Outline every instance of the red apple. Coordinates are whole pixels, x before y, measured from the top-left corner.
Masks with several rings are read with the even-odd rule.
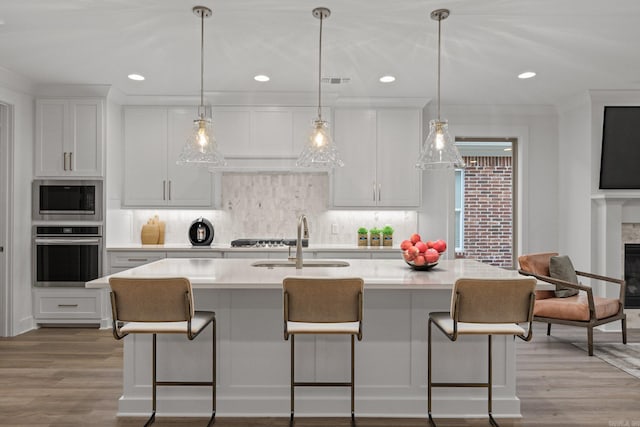
[[[407,252],[408,252],[414,257],[418,256],[420,252],[418,248],[415,246],[413,246],[409,248],[408,247]]]
[[[430,240],[426,242],[428,248],[433,248],[435,243],[435,242]]]
[[[440,253],[444,252],[446,250],[447,246],[445,241],[440,239],[436,241],[435,241],[432,247],[438,251]]]
[[[439,260],[439,254],[436,249],[432,248],[429,248],[425,253],[424,257],[426,261],[426,262],[430,264],[435,263]]]
[[[416,243],[415,242],[415,247],[418,248],[419,252],[424,253],[428,249],[427,244],[421,241],[420,241]]]
[[[413,246],[413,243],[409,240],[405,240],[400,244],[400,248],[403,250],[406,250],[412,246]]]
[[[415,257],[413,254],[406,250],[402,251],[403,257],[407,262],[413,261]]]
[[[425,265],[427,261],[426,260],[424,256],[420,255],[414,258],[414,265],[417,266],[421,266]]]
[[[421,241],[421,236],[419,234],[415,233],[414,233],[410,236],[410,240],[414,245],[418,242]]]

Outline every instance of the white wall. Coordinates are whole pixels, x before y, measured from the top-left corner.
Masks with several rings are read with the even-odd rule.
[[[31,300],[31,264],[30,260],[31,248],[31,182],[33,167],[34,123],[34,97],[28,94],[31,89],[29,82],[10,74],[4,70],[0,70],[0,101],[9,105],[13,111],[13,143],[10,136],[9,159],[10,170],[9,209],[7,243],[5,248],[8,274],[7,293],[10,305],[10,313],[0,313],[7,316],[7,335],[16,335],[33,328]]]
[[[448,119],[452,137],[516,137],[518,141],[518,216],[520,220],[517,226],[519,239],[517,243],[516,255],[527,253],[554,250],[559,247],[558,232],[558,161],[557,157],[558,131],[558,122],[556,108],[549,106],[443,106],[441,118]],[[423,120],[426,127],[435,114],[432,107],[425,109]],[[426,185],[423,197],[423,205],[429,204],[431,200]],[[439,184],[454,192],[453,182],[444,182]],[[446,199],[441,193],[437,198]],[[429,172],[424,172],[426,181]],[[421,223],[420,230],[426,227]],[[452,201],[454,194],[449,194]]]

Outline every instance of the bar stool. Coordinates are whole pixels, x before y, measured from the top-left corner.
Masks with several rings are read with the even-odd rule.
[[[455,283],[452,293],[450,312],[433,312],[429,313],[428,328],[428,417],[430,425],[436,426],[432,416],[432,387],[486,387],[488,392],[488,414],[491,425],[498,426],[492,414],[492,335],[514,335],[528,342],[532,337],[532,326],[536,279],[482,279],[460,278]],[[432,382],[432,323],[437,326],[449,340],[456,341],[459,335],[488,335],[488,382],[477,383],[449,382]],[[517,324],[523,322],[528,322],[527,331]]]
[[[354,338],[362,339],[363,299],[363,280],[359,278],[317,278],[289,277],[283,280],[284,339],[291,341],[290,365],[291,369],[290,380],[290,426],[294,421],[294,387],[351,387],[351,422],[355,424],[354,402],[355,394],[355,373]],[[350,382],[297,382],[294,377],[295,345],[295,338],[296,334],[343,334],[351,336],[351,377]]]
[[[207,425],[211,425],[215,422],[216,402],[216,330],[215,313],[207,311],[195,311],[191,283],[187,278],[123,278],[111,277],[109,281],[113,323],[113,336],[119,340],[131,333],[153,334],[152,343],[152,414],[144,426],[149,426],[155,421],[156,409],[156,386],[212,386],[212,414]],[[193,340],[208,324],[212,324],[212,381],[157,381],[156,366],[157,334],[186,334],[189,340]]]

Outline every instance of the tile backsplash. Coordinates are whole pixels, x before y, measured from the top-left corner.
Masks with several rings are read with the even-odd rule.
[[[140,230],[149,218],[158,215],[166,224],[165,243],[188,243],[187,233],[191,222],[202,216],[211,221],[215,230],[214,244],[228,244],[231,240],[239,238],[294,238],[296,234],[297,218],[302,214],[306,214],[309,224],[311,244],[356,244],[356,232],[359,227],[369,228],[390,225],[395,229],[394,238],[396,244],[417,230],[417,211],[329,210],[330,181],[327,173],[224,173],[222,177],[221,208],[216,210],[172,209],[120,209],[120,200],[109,200],[107,211],[107,246],[140,242]]]

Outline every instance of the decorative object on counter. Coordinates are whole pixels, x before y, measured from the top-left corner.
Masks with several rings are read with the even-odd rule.
[[[159,216],[155,215],[154,217],[149,219],[147,223],[143,225],[141,232],[141,244],[164,244],[165,232],[165,222],[159,220]]]
[[[312,10],[313,16],[320,20],[319,44],[318,79],[318,114],[313,123],[313,128],[308,141],[305,147],[296,162],[296,166],[306,167],[327,168],[342,167],[344,164],[332,139],[329,127],[327,121],[322,118],[321,90],[322,76],[321,72],[322,68],[322,28],[323,20],[331,15],[329,8],[319,7]]]
[[[381,233],[382,233],[381,229],[374,227],[369,230],[370,236],[370,246],[380,246],[381,244]]]
[[[464,168],[465,164],[456,146],[454,141],[448,131],[448,124],[447,120],[441,120],[440,113],[440,91],[441,61],[441,21],[447,18],[451,12],[447,9],[438,9],[431,12],[431,18],[438,21],[438,42],[437,81],[437,119],[429,122],[429,133],[423,144],[422,151],[415,166],[420,169],[441,169]]]
[[[393,234],[394,230],[391,226],[387,225],[388,226],[383,227],[381,231],[382,231],[383,246],[392,246],[393,244]]]
[[[200,104],[198,107],[198,115],[194,122],[194,128],[183,148],[176,163],[179,165],[194,165],[211,169],[226,166],[226,162],[223,155],[219,152],[213,132],[210,106],[204,106],[203,84],[204,74],[204,19],[210,17],[212,13],[211,9],[204,6],[195,6],[192,10],[194,14],[200,18],[201,22],[201,34],[200,99]]]
[[[403,241],[400,246],[403,258],[407,264],[416,270],[428,270],[437,265],[441,254],[446,250],[446,242],[443,240],[430,241],[424,242],[419,234],[415,233],[411,235],[410,239]]]
[[[367,246],[369,245],[369,241],[368,232],[367,228],[361,227],[357,230],[357,236],[358,234],[357,241],[357,245],[360,246]]]
[[[200,217],[193,221],[190,226],[188,234],[190,242],[194,246],[208,246],[212,243],[214,236],[214,229],[212,223],[208,220],[202,217]]]

